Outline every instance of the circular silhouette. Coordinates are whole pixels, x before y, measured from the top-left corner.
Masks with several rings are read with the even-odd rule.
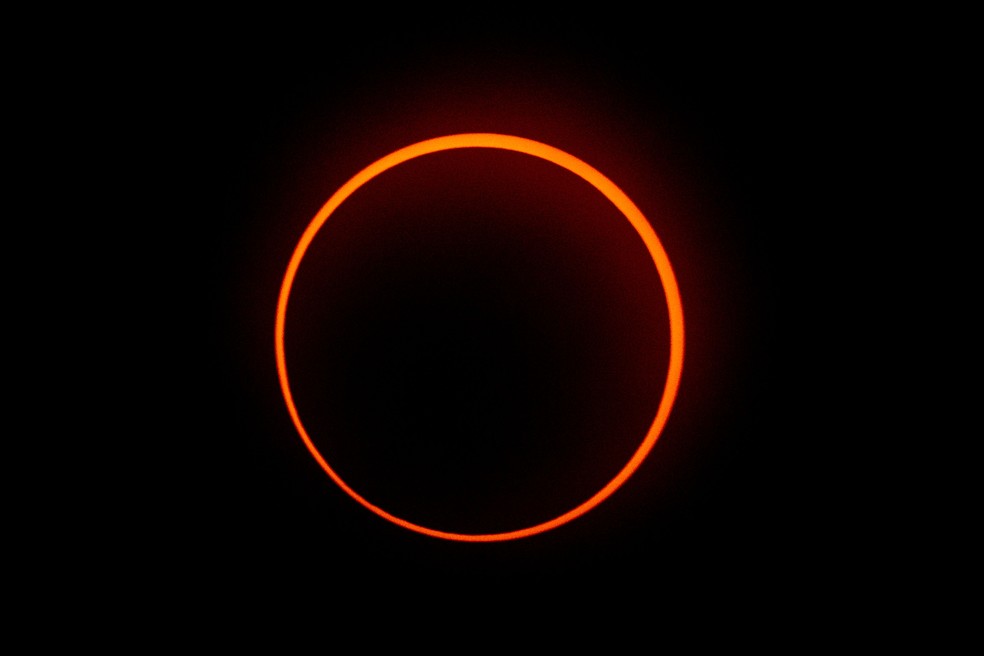
[[[443,539],[478,542],[500,541],[530,536],[559,526],[589,511],[608,497],[634,473],[653,447],[666,423],[676,396],[682,371],[684,334],[682,305],[676,280],[667,255],[651,226],[637,206],[612,181],[583,161],[561,150],[534,140],[508,135],[484,133],[469,133],[440,137],[419,142],[396,151],[376,161],[358,173],[333,194],[308,225],[294,251],[282,283],[277,306],[275,326],[275,352],[279,381],[289,414],[302,440],[313,457],[334,482],[356,501],[383,518],[409,530]],[[491,148],[523,153],[550,162],[575,174],[605,196],[626,218],[642,240],[657,270],[667,303],[669,323],[670,347],[668,369],[661,399],[654,418],[640,445],[622,469],[605,485],[584,502],[550,520],[520,529],[502,532],[466,534],[433,529],[400,518],[367,500],[344,481],[321,454],[305,428],[295,404],[287,371],[284,343],[287,304],[298,269],[314,237],[336,209],[357,190],[383,172],[420,156],[460,148]]]

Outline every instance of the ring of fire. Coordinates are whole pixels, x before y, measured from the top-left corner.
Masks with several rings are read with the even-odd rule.
[[[329,477],[351,497],[379,516],[406,529],[442,539],[477,542],[503,541],[532,535],[555,528],[589,511],[606,499],[634,473],[652,449],[666,423],[676,396],[682,371],[684,334],[682,305],[676,280],[668,258],[656,234],[643,214],[621,189],[601,173],[578,158],[551,146],[527,138],[491,133],[464,133],[429,139],[400,149],[376,161],[358,173],[333,194],[307,226],[291,257],[280,289],[275,322],[275,353],[279,381],[289,414],[307,449]],[[670,356],[663,394],[654,419],[642,442],[627,463],[614,478],[587,500],[565,513],[545,522],[514,531],[483,534],[463,534],[437,530],[406,521],[369,502],[343,481],[317,449],[301,421],[291,393],[287,372],[284,342],[287,303],[298,268],[312,240],[330,216],[351,194],[384,171],[423,155],[459,148],[492,148],[518,152],[540,158],[570,171],[596,188],[626,217],[645,244],[659,275],[667,303],[670,333]]]

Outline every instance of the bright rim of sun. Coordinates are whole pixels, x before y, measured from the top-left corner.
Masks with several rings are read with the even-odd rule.
[[[387,520],[412,531],[443,539],[477,542],[502,541],[530,536],[558,527],[588,512],[608,497],[634,473],[652,449],[665,425],[676,397],[682,372],[684,345],[683,311],[678,286],[668,258],[652,227],[638,208],[618,186],[594,168],[566,152],[540,142],[516,136],[488,133],[466,133],[433,138],[407,146],[381,158],[358,173],[333,194],[308,225],[294,251],[282,283],[277,306],[275,328],[275,353],[280,386],[291,418],[307,449],[332,480],[360,504]],[[437,530],[406,521],[369,502],[342,480],[317,449],[301,421],[290,388],[284,348],[286,310],[291,289],[299,266],[314,237],[331,215],[351,194],[384,171],[423,155],[460,148],[490,148],[519,152],[545,160],[572,172],[593,186],[620,210],[644,242],[660,277],[668,307],[670,334],[670,358],[663,394],[654,419],[640,446],[614,478],[583,503],[548,521],[514,531],[482,534],[463,534]]]

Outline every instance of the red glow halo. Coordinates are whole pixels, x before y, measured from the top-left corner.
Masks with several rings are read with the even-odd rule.
[[[400,149],[374,162],[354,176],[332,195],[306,228],[290,260],[282,283],[276,312],[275,349],[279,381],[288,410],[294,424],[310,453],[334,482],[359,503],[383,518],[409,530],[444,539],[477,542],[501,541],[525,537],[555,528],[589,511],[608,497],[634,473],[653,447],[666,423],[676,396],[682,371],[684,344],[683,311],[676,279],[667,256],[657,236],[643,214],[624,192],[600,172],[574,156],[551,146],[526,138],[490,133],[463,133],[425,140]],[[654,419],[643,441],[628,462],[611,481],[587,500],[571,510],[548,521],[518,530],[485,534],[462,534],[437,530],[415,524],[395,516],[366,500],[341,479],[317,449],[303,425],[293,399],[287,373],[284,345],[286,310],[291,288],[300,264],[314,237],[333,212],[356,190],[384,171],[420,156],[458,148],[494,148],[518,152],[537,157],[569,170],[596,188],[623,213],[646,245],[658,272],[667,302],[670,327],[670,356],[664,391]]]

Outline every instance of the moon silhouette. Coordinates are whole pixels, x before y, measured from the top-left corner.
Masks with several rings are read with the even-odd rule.
[[[292,421],[309,452],[333,481],[352,498],[377,515],[406,529],[441,539],[474,542],[495,542],[526,537],[558,527],[590,511],[615,492],[637,469],[653,448],[667,421],[676,397],[682,372],[684,349],[684,321],[679,289],[668,257],[652,226],[632,200],[611,180],[583,161],[559,149],[537,141],[516,136],[490,133],[463,133],[429,139],[402,148],[381,158],[359,172],[334,193],[316,214],[303,233],[288,264],[280,289],[275,318],[275,355],[281,391]],[[297,271],[314,237],[339,206],[358,189],[383,172],[420,156],[460,148],[498,149],[523,153],[546,161],[572,172],[603,194],[628,220],[647,248],[659,276],[667,304],[669,324],[669,361],[661,399],[652,422],[642,441],[626,464],[611,480],[584,502],[549,520],[520,529],[502,532],[466,534],[433,529],[401,518],[370,502],[342,479],[316,447],[301,419],[292,394],[284,347],[287,306]]]

